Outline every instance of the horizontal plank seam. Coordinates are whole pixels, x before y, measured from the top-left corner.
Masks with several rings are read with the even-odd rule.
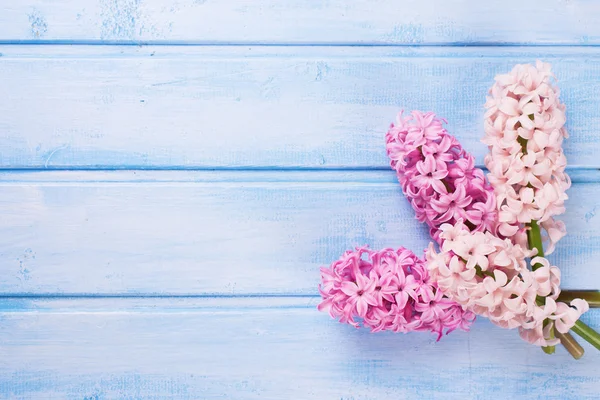
[[[83,293],[79,294],[57,293],[36,294],[24,293],[0,293],[0,300],[37,299],[132,299],[166,299],[170,298],[183,299],[255,299],[270,298],[293,299],[306,299],[321,298],[316,294],[306,294],[264,293],[232,294],[210,293],[195,294],[191,293],[179,294],[164,293],[166,294],[148,293],[133,294],[129,293],[122,294],[100,293]]]
[[[76,314],[121,314],[144,313],[159,314],[163,313],[167,314],[178,313],[204,313],[227,312],[236,312],[252,310],[304,310],[314,308],[313,306],[303,305],[277,306],[271,306],[265,305],[261,306],[239,307],[241,306],[210,308],[201,307],[195,308],[177,308],[173,307],[159,308],[146,308],[100,309],[88,309],[84,308],[64,309],[28,309],[12,310],[0,308],[0,314],[55,314],[63,315]]]
[[[74,299],[70,304],[45,302],[41,298],[39,303],[34,302],[17,304],[0,300],[0,315],[15,314],[110,314],[137,313],[209,313],[234,312],[243,312],[265,310],[310,310],[317,315],[317,305],[320,298],[314,297],[306,301],[289,302],[287,298],[279,298],[280,302],[273,298],[272,302],[236,303],[186,303],[182,304],[176,303],[131,303],[125,302],[121,304],[115,303],[102,304],[80,303],[84,299]],[[592,309],[584,315],[583,320],[594,319],[598,317],[598,309]],[[480,321],[485,319],[480,317]]]
[[[103,169],[91,168],[24,168],[0,169],[0,186],[11,186],[23,184],[36,184],[42,186],[55,185],[59,186],[101,184],[127,185],[132,183],[154,185],[188,185],[257,184],[268,183],[273,185],[300,184],[314,184],[334,182],[339,184],[352,183],[360,183],[382,185],[397,185],[394,171],[388,167],[277,167],[235,167],[213,168],[180,168],[166,167],[144,168],[116,167]],[[600,183],[600,169],[595,167],[569,166],[567,170],[573,183]],[[486,173],[487,169],[480,167]]]
[[[484,41],[434,42],[396,43],[382,42],[294,42],[238,41],[234,42],[230,41],[159,41],[145,40],[141,41],[131,40],[66,40],[61,39],[49,40],[32,40],[4,39],[0,41],[0,45],[27,45],[46,46],[61,45],[84,46],[165,46],[198,47],[243,47],[247,46],[262,47],[530,47],[534,48],[547,47],[570,47],[577,48],[600,47],[600,43],[560,42],[534,43],[530,42],[488,42]]]
[[[113,165],[94,165],[90,166],[63,166],[35,167],[0,167],[0,173],[21,172],[35,172],[84,171],[98,172],[121,171],[191,171],[205,172],[232,171],[238,171],[242,172],[251,171],[276,171],[283,172],[287,171],[318,172],[337,171],[341,172],[348,171],[366,172],[375,171],[390,171],[389,166],[312,166],[271,166],[267,165],[263,166],[181,166],[177,165],[165,166],[159,166]],[[568,165],[566,170],[579,170],[600,171],[600,166],[572,165]],[[475,167],[486,170],[485,166],[476,163]]]
[[[386,166],[325,166],[321,167],[305,166],[222,166],[181,166],[177,165],[163,166],[159,166],[113,165],[93,165],[91,166],[57,166],[39,167],[35,166],[29,167],[0,167],[0,173],[11,172],[46,172],[69,171],[90,171],[94,172],[113,171],[196,171],[200,172],[225,171],[239,171],[243,172],[248,171],[387,171],[391,169]],[[583,167],[587,169],[600,169],[600,167]]]

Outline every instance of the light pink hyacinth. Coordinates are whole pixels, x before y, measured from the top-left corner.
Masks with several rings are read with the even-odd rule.
[[[514,243],[509,239],[502,239],[489,232],[471,232],[459,222],[453,225],[445,224],[440,227],[440,237],[443,241],[441,252],[437,254],[432,243],[426,253],[427,266],[438,287],[451,299],[477,314],[488,318],[495,324],[508,329],[518,328],[522,337],[529,342],[543,347],[558,344],[558,339],[548,338],[549,325],[544,333],[544,321],[548,319],[554,322],[555,328],[562,333],[568,333],[582,313],[588,310],[588,304],[584,300],[576,299],[571,302],[571,306],[564,303],[555,301],[560,292],[560,272],[558,268],[549,264],[548,260],[542,257],[534,257],[530,262],[541,266],[534,271],[527,269],[526,252],[520,245]],[[545,302],[540,302],[540,298],[545,298]]]
[[[323,300],[318,306],[319,310],[329,312],[332,317],[359,328],[358,318],[362,319],[362,324],[375,332],[385,330],[398,332],[421,331],[430,331],[438,334],[438,341],[442,336],[444,331],[448,333],[458,328],[468,330],[475,317],[473,313],[463,310],[461,306],[445,297],[432,280],[423,262],[410,251],[404,248],[373,251],[366,248],[358,248],[354,251],[348,251],[328,268],[321,268],[322,283],[319,288]]]
[[[556,242],[566,234],[564,223],[552,218],[564,212],[564,201],[568,198],[565,192],[570,186],[571,182],[565,171],[566,159],[562,149],[562,143],[567,134],[565,127],[565,106],[559,102],[559,89],[553,86],[550,65],[538,61],[535,65],[516,65],[510,73],[497,76],[485,104],[485,135],[483,142],[489,146],[490,152],[485,159],[485,164],[489,171],[488,177],[497,194],[499,217],[498,233],[509,237],[521,230],[524,224],[537,221],[545,232],[546,254],[550,254],[554,249]]]
[[[401,111],[398,115],[396,123],[392,124],[386,136],[387,152],[391,162],[391,166],[396,172],[404,193],[415,211],[417,219],[430,227],[431,236],[439,243],[439,227],[445,223],[453,224],[462,219],[471,231],[493,231],[497,222],[496,200],[493,190],[486,181],[482,170],[474,166],[474,158],[462,148],[456,139],[447,132],[443,125],[443,121],[430,112],[413,111],[410,115],[405,117]]]

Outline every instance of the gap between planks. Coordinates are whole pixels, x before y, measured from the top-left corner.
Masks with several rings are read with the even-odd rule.
[[[398,185],[395,173],[392,169],[383,167],[363,168],[345,167],[333,168],[303,168],[299,167],[281,168],[222,168],[180,169],[172,168],[140,169],[40,169],[36,170],[22,169],[0,169],[0,186],[12,186],[20,184],[33,184],[41,186],[113,185],[137,183],[166,185],[173,184],[180,186],[205,184],[213,186],[220,184],[269,185],[280,185],[289,186],[320,183],[345,185],[355,183],[377,185]],[[567,171],[573,183],[600,183],[600,169],[594,167],[568,166]],[[485,168],[478,166],[486,172]]]
[[[296,41],[281,42],[277,41],[229,41],[177,40],[79,40],[57,39],[42,40],[30,39],[5,39],[0,41],[0,45],[11,46],[134,46],[179,47],[301,47],[318,47],[381,48],[414,48],[418,47],[429,48],[482,48],[486,47],[519,48],[596,48],[600,47],[600,43],[562,43],[556,42],[540,43],[483,41],[428,42],[416,43],[392,43],[383,41],[357,42],[326,41],[322,42]]]
[[[71,296],[44,296],[18,297],[0,296],[0,314],[5,313],[106,313],[139,312],[207,312],[257,309],[313,309],[317,312],[316,307],[320,300],[320,296],[312,295],[272,295],[266,294],[231,296],[216,295],[154,296],[133,296],[129,295],[115,296],[101,295]]]
[[[378,60],[382,62],[400,57],[419,58],[496,58],[514,57],[534,59],[540,57],[546,59],[570,59],[584,57],[588,59],[600,59],[599,44],[569,45],[554,44],[526,45],[519,44],[493,45],[481,43],[467,45],[458,43],[453,45],[435,44],[375,45],[356,44],[346,45],[339,43],[320,44],[308,43],[303,44],[229,43],[198,44],[141,42],[113,42],[81,43],[59,42],[52,44],[29,42],[9,42],[0,40],[0,58],[68,58],[72,59],[89,58],[130,58],[151,57],[152,59],[189,58],[201,57],[207,59],[214,57],[232,59],[238,58],[300,57],[304,58],[317,57],[321,58],[325,57],[333,59],[342,57],[346,60]]]
[[[71,297],[59,298],[37,297],[27,299],[4,297],[0,297],[0,319],[2,314],[37,314],[41,313],[64,314],[84,314],[164,313],[168,314],[177,313],[225,313],[277,311],[283,311],[308,312],[322,315],[324,322],[328,317],[327,313],[318,313],[317,306],[321,300],[320,296],[297,296],[279,295],[277,296],[235,296],[171,297],[89,297],[85,298]],[[600,309],[591,309],[581,317],[583,321],[595,327],[600,326]],[[479,317],[480,321],[486,319]]]

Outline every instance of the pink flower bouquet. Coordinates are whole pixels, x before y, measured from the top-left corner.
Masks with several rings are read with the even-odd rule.
[[[363,248],[347,252],[329,267],[321,269],[322,281],[320,310],[328,310],[332,317],[358,327],[357,317],[373,331],[390,330],[398,332],[431,331],[441,336],[458,328],[467,331],[476,314],[505,329],[518,328],[522,338],[551,354],[560,342],[576,358],[582,357],[583,351],[569,332],[574,332],[600,350],[600,335],[578,319],[591,305],[597,305],[598,292],[560,292],[560,270],[545,258],[566,233],[565,224],[553,218],[563,212],[570,181],[565,171],[566,159],[562,150],[562,141],[567,135],[565,128],[565,106],[559,102],[559,91],[553,84],[549,65],[539,62],[535,65],[518,65],[508,74],[497,76],[486,103],[484,142],[491,152],[485,157],[489,183],[481,169],[475,167],[474,159],[443,126],[443,122],[432,113],[413,112],[408,117],[401,113],[386,135],[387,152],[406,197],[415,211],[418,220],[427,224],[437,247],[431,242],[422,260],[406,249],[374,251]]]

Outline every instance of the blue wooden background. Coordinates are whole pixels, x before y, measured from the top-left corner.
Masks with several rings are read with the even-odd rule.
[[[448,128],[481,163],[486,150],[481,143],[484,97],[496,74],[506,72],[516,63],[543,60],[553,64],[568,111],[569,140],[564,144],[574,182],[564,219],[569,231],[551,258],[562,268],[564,288],[600,289],[600,2],[593,0],[513,0],[469,2],[461,0],[255,0],[0,0],[0,397],[22,399],[379,399],[600,398],[600,354],[589,346],[583,359],[575,362],[561,347],[553,357],[521,341],[515,331],[500,330],[481,318],[469,333],[454,333],[438,343],[429,334],[371,334],[342,325],[317,312],[319,268],[353,245],[404,246],[420,253],[428,242],[426,230],[416,222],[387,165],[383,135],[399,108],[432,110],[449,119]],[[590,311],[583,320],[600,329],[600,312]]]

